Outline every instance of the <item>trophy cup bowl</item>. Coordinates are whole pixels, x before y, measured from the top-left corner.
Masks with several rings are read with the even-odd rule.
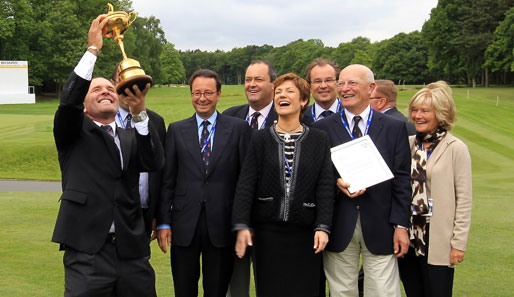
[[[152,84],[153,80],[151,76],[145,74],[138,61],[127,57],[124,49],[123,38],[124,38],[123,34],[128,28],[137,18],[137,13],[134,12],[128,13],[121,11],[114,11],[112,4],[108,3],[109,11],[105,16],[109,20],[102,30],[103,36],[110,38],[114,38],[114,40],[119,46],[122,53],[123,59],[117,67],[118,79],[118,83],[116,86],[116,90],[118,94],[125,94],[125,89],[129,88],[133,92],[132,86],[137,85],[141,91],[145,88],[148,83]]]

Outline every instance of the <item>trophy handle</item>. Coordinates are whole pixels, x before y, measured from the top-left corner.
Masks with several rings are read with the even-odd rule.
[[[129,13],[129,21],[127,27],[131,25],[137,18],[137,12],[133,12],[135,11]],[[131,21],[130,19],[133,17],[133,18]]]

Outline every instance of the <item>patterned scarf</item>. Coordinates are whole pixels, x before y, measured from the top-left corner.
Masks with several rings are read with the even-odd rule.
[[[411,222],[409,231],[410,235],[411,245],[414,249],[417,256],[424,256],[426,253],[426,226],[429,220],[431,214],[432,200],[427,196],[426,179],[427,181],[426,170],[427,162],[428,158],[440,141],[446,134],[446,130],[440,126],[436,132],[428,134],[424,133],[417,133],[415,141],[415,151],[412,158],[411,167],[412,201],[411,207],[412,211]],[[427,148],[422,147],[424,142],[431,142],[432,144]]]

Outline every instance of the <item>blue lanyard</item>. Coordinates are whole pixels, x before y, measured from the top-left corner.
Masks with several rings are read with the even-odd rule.
[[[341,113],[341,117],[343,124],[345,127],[352,140],[354,140],[354,137],[351,132],[349,128],[349,126],[345,119],[344,112],[344,108],[343,108],[340,113]],[[373,117],[373,109],[370,108],[370,113],[369,113],[367,122],[364,134],[362,135],[367,135],[369,130],[370,125]]]
[[[287,155],[284,153],[285,160],[285,164],[287,168],[290,175],[289,176],[291,179],[292,177],[292,171],[289,161],[288,163]]]
[[[430,157],[433,151],[429,151],[431,152],[428,152],[427,157],[427,159]],[[425,150],[424,144],[422,141],[421,144],[422,147],[421,147],[424,152]]]
[[[213,124],[211,128],[211,130],[201,149],[201,154],[203,154],[210,141],[212,138],[213,134],[215,130],[216,123],[217,119]]]
[[[123,129],[126,129],[126,124],[124,120],[123,120],[119,111],[118,110],[117,116],[121,125]]]
[[[266,123],[268,119],[269,113],[268,114],[265,119],[263,123],[261,125],[258,130],[260,130],[264,128]],[[251,123],[250,116],[248,115],[246,119],[246,120],[250,126]]]
[[[336,98],[338,102],[336,109],[336,112],[340,112],[341,110],[342,105],[340,100],[338,97]],[[312,107],[312,117],[314,121],[317,121],[315,113],[315,104],[313,104]]]

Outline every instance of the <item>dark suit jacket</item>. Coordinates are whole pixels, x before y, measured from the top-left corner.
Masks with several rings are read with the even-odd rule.
[[[149,193],[148,208],[144,214],[144,219],[146,232],[149,237],[151,236],[152,228],[152,221],[155,216],[158,205],[161,189],[162,169],[157,171],[149,172],[148,182],[149,188]],[[149,116],[149,128],[154,134],[158,136],[161,146],[163,146],[165,142],[166,134],[166,130],[165,123],[162,117],[150,109],[146,109]]]
[[[165,163],[162,190],[159,211],[157,218],[158,225],[170,224],[172,233],[172,244],[179,246],[188,246],[192,240],[201,211],[203,200],[205,201],[205,211],[210,239],[213,245],[217,247],[226,247],[233,244],[233,237],[230,223],[232,206],[237,182],[251,134],[248,124],[244,121],[218,113],[211,158],[208,175],[205,175],[201,156],[196,116],[169,125],[165,145]]]
[[[369,130],[369,135],[392,172],[395,178],[368,188],[364,194],[356,198],[351,199],[338,190],[335,203],[333,223],[327,250],[335,252],[341,252],[347,247],[353,235],[359,211],[361,221],[363,236],[367,247],[373,254],[384,255],[393,253],[393,241],[394,225],[408,226],[410,217],[411,188],[410,179],[410,154],[407,133],[403,122],[375,111]],[[343,125],[340,113],[337,113],[322,121],[317,122],[312,126],[326,131],[329,136],[332,147],[352,140]]]
[[[385,114],[396,118],[406,123],[406,127],[407,129],[408,135],[414,135],[416,134],[416,130],[414,124],[408,121],[407,117],[406,117],[395,107],[393,107],[385,112]]]
[[[146,136],[139,135],[135,129],[129,130],[117,129],[123,158],[123,170],[121,169],[120,158],[113,137],[99,127],[83,113],[83,102],[91,81],[85,80],[72,73],[63,87],[61,102],[54,119],[54,135],[61,169],[63,193],[52,240],[82,252],[93,254],[99,251],[105,242],[113,220],[115,225],[117,242],[117,251],[122,258],[139,258],[150,255],[148,238],[145,231],[138,191],[139,172],[160,169],[163,163],[163,151],[156,136],[151,132]]]
[[[247,119],[249,108],[249,104],[245,104],[237,106],[231,107],[224,111],[223,114],[229,116],[239,118],[245,120]],[[271,126],[274,122],[274,121],[278,119],[278,116],[275,110],[274,106],[273,104],[268,115],[268,118],[265,124],[266,128]]]
[[[310,127],[315,122],[312,116],[312,108],[314,104],[309,105],[303,114],[302,122],[308,126]]]

